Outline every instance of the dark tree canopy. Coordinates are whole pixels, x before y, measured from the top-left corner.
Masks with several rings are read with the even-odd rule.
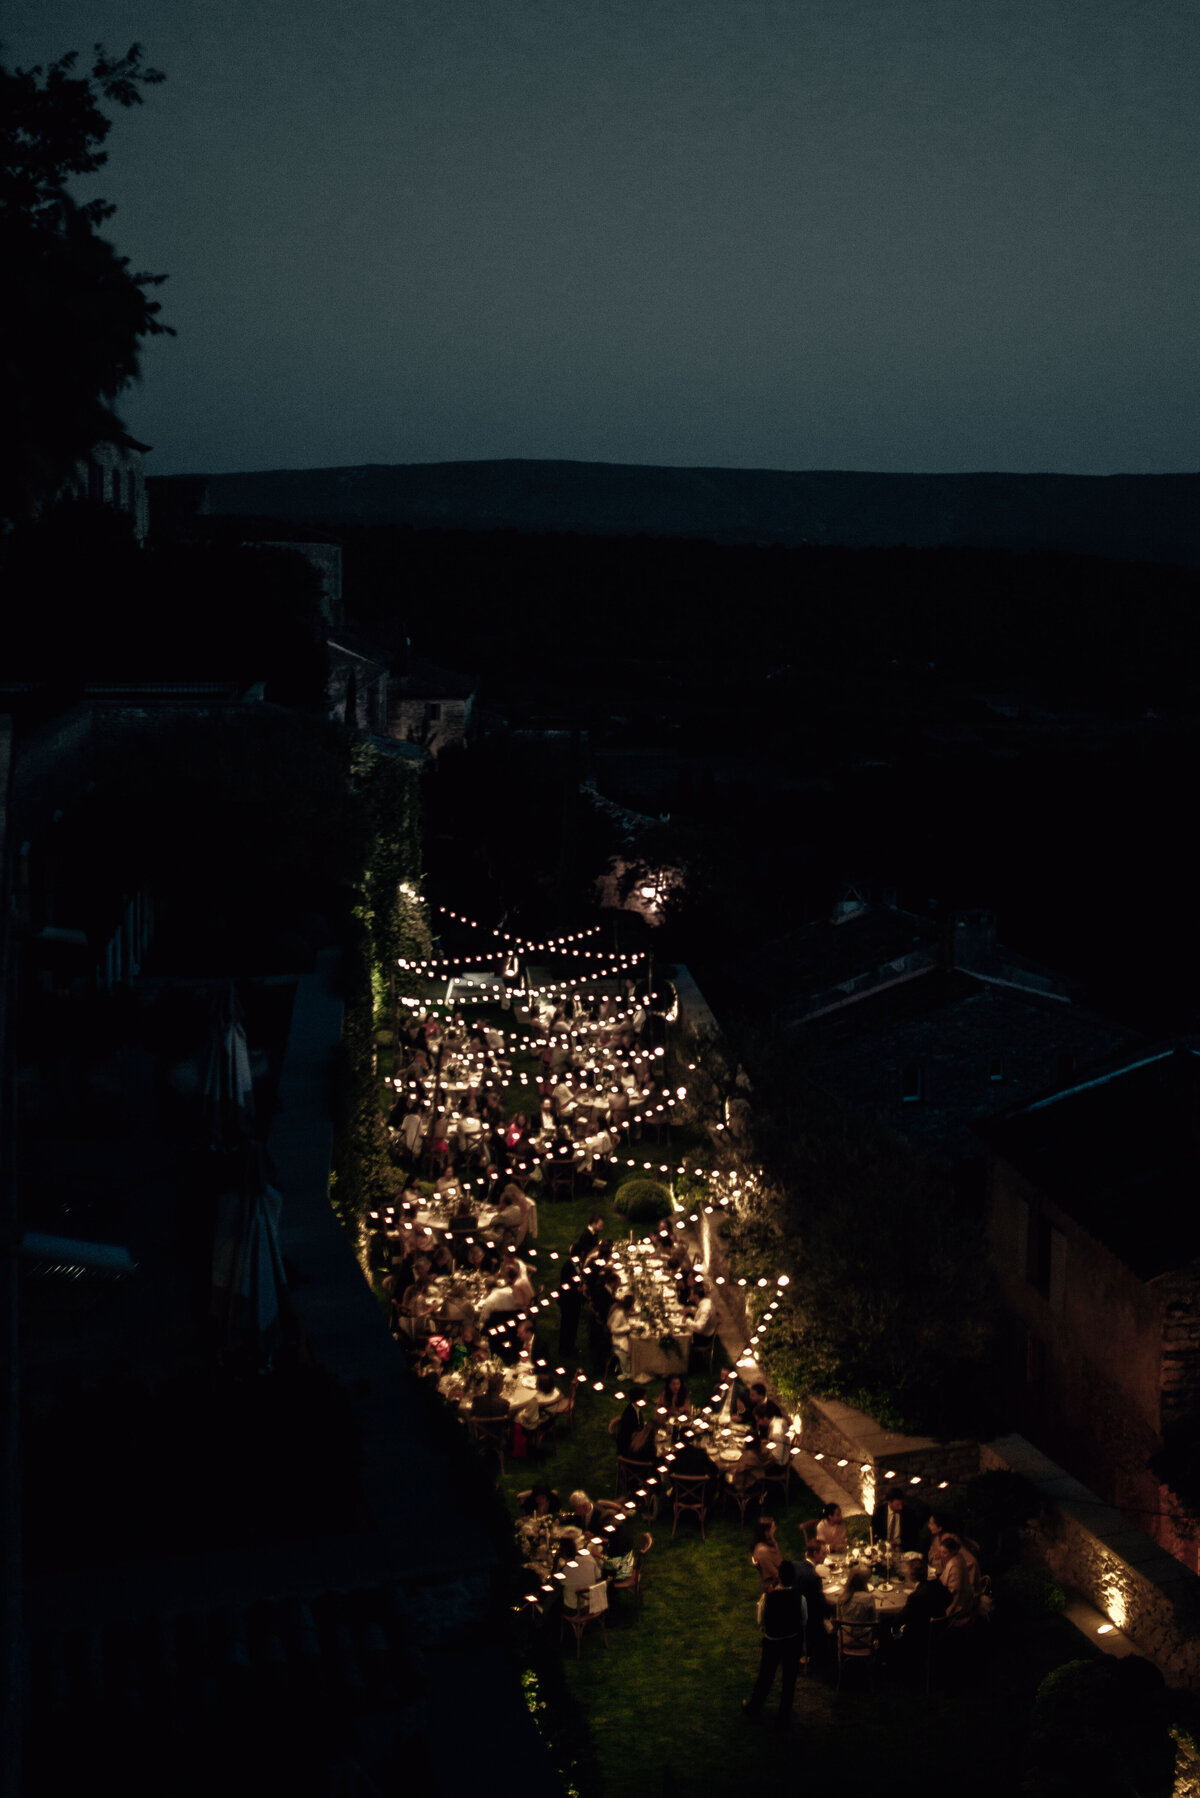
[[[141,344],[148,335],[171,334],[149,292],[167,277],[134,271],[100,230],[116,208],[100,197],[78,202],[68,190],[74,179],[95,173],[108,159],[102,146],[112,126],[103,106],[130,107],[141,102],[141,87],[162,81],[161,71],[143,68],[140,45],[113,59],[97,44],[89,74],[76,74],[77,52],[68,54],[46,68],[12,69],[0,65],[0,301],[4,391],[9,424],[4,441],[0,525],[35,516],[94,443],[121,435],[112,402],[138,374]]]

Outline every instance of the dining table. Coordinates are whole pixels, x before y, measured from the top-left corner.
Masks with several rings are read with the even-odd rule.
[[[912,1583],[898,1566],[884,1572],[884,1578],[877,1579],[873,1574],[871,1583],[866,1590],[874,1604],[877,1621],[885,1621],[898,1617],[913,1589]],[[827,1556],[818,1568],[825,1597],[835,1609],[841,1602],[849,1574],[857,1566],[873,1565],[869,1558],[852,1553]]]
[[[471,1416],[471,1398],[486,1389],[486,1375],[489,1371],[502,1372],[503,1380],[500,1395],[508,1404],[510,1416],[515,1416],[537,1395],[536,1376],[529,1362],[519,1362],[512,1368],[494,1360],[482,1367],[472,1370],[473,1382],[465,1379],[462,1371],[444,1374],[438,1381],[438,1392],[448,1400],[457,1404],[463,1416]]]

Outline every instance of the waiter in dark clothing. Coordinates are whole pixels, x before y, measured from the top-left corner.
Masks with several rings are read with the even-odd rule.
[[[796,1566],[791,1560],[783,1560],[779,1572],[780,1586],[764,1595],[762,1615],[762,1648],[758,1675],[750,1698],[741,1702],[746,1716],[755,1716],[760,1712],[772,1686],[776,1670],[781,1671],[781,1694],[776,1726],[785,1730],[789,1724],[807,1620],[806,1603],[795,1584]]]
[[[601,1243],[605,1219],[598,1213],[588,1223],[569,1251],[567,1283],[559,1295],[560,1325],[558,1352],[560,1358],[568,1356],[575,1352],[579,1324],[583,1306],[584,1290],[579,1270]]]
[[[822,1553],[819,1543],[796,1563],[796,1587],[805,1600],[807,1612],[806,1634],[810,1661],[825,1672],[830,1670],[834,1652],[834,1639],[824,1628],[825,1620],[833,1615],[833,1609],[825,1595],[821,1579],[814,1560],[809,1557]]]

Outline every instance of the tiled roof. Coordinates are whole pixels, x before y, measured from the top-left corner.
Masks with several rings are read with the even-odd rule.
[[[1179,1046],[1160,1046],[1105,1064],[1067,1088],[1007,1112],[979,1132],[994,1151],[1106,1245],[1139,1277],[1147,1279],[1185,1266],[1200,1255],[1200,1056],[1191,1041]]]

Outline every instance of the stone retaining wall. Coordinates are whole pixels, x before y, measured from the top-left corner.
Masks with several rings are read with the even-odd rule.
[[[1137,1649],[1158,1665],[1171,1685],[1200,1689],[1200,1579],[1021,1436],[1013,1435],[980,1446],[981,1469],[1008,1468],[1028,1479],[1044,1501],[1032,1533],[1052,1573],[1063,1584],[1080,1591],[1132,1641]]]
[[[937,1491],[960,1489],[980,1471],[980,1446],[975,1441],[963,1440],[944,1443],[928,1437],[916,1437],[884,1429],[871,1416],[836,1400],[808,1398],[804,1403],[801,1445],[807,1453],[821,1458],[830,1473],[869,1514],[887,1491],[897,1489],[933,1508]]]

